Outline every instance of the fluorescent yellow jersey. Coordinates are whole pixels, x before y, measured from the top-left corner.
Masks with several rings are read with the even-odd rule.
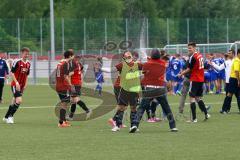
[[[138,63],[135,62],[133,66],[131,68],[128,64],[127,66],[127,63],[123,62],[123,66],[120,76],[120,86],[125,90],[129,92],[134,92],[139,93],[141,91],[140,76],[140,72],[138,68]]]
[[[234,58],[231,69],[231,72],[230,77],[233,78],[237,78],[236,75],[235,71],[236,71],[240,72],[240,60],[237,56],[236,58]]]

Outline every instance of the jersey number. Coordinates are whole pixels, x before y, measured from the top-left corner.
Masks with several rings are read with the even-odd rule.
[[[204,62],[203,58],[200,58],[199,61],[199,69],[203,69],[204,67]]]
[[[175,70],[179,69],[177,67],[177,65],[173,65],[174,70]]]

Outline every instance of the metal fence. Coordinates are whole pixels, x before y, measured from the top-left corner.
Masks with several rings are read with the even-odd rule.
[[[116,43],[119,43],[124,40],[128,40],[133,42],[133,48],[153,48],[157,47],[160,48],[170,44],[184,44],[190,41],[194,41],[198,43],[227,43],[236,41],[240,39],[240,23],[239,19],[232,19],[228,18],[224,19],[172,19],[168,18],[164,19],[163,18],[155,19],[69,19],[59,18],[55,20],[55,42],[56,54],[60,53],[67,48],[72,48],[85,54],[91,53],[100,53],[104,45],[108,41],[112,41]],[[40,55],[48,55],[50,48],[50,19],[0,19],[0,52],[18,52],[22,46],[27,46]]]

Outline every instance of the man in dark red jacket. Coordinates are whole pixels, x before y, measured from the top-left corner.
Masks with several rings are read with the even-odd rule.
[[[163,110],[167,115],[168,121],[169,119],[169,124],[171,131],[176,132],[177,130],[175,122],[171,109],[167,100],[167,91],[165,79],[166,65],[167,67],[166,61],[160,59],[160,53],[157,49],[153,49],[151,53],[151,58],[144,64],[143,65],[142,71],[144,75],[142,80],[141,83],[143,87],[142,95],[143,97],[140,105],[138,109],[137,108],[137,113],[138,119],[137,117],[136,127],[138,127],[143,114],[144,114],[145,111],[149,106],[152,99],[156,99],[161,106]],[[130,131],[130,133],[134,133],[137,129]]]

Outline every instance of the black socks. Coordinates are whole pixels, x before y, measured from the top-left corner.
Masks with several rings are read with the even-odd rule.
[[[87,114],[89,111],[89,110],[86,105],[83,101],[79,100],[77,103]]]
[[[59,123],[62,124],[64,122],[62,121],[66,121],[65,116],[66,114],[66,110],[61,108],[60,111],[60,118]]]
[[[195,102],[191,102],[190,106],[191,108],[192,116],[192,120],[195,120],[196,118],[196,106]]]
[[[5,116],[5,118],[7,118],[14,115],[18,108],[19,108],[20,104],[16,103],[11,105],[10,105],[8,110]]]
[[[207,110],[205,105],[203,101],[201,100],[197,102],[201,111],[204,112],[205,116],[207,114]]]

